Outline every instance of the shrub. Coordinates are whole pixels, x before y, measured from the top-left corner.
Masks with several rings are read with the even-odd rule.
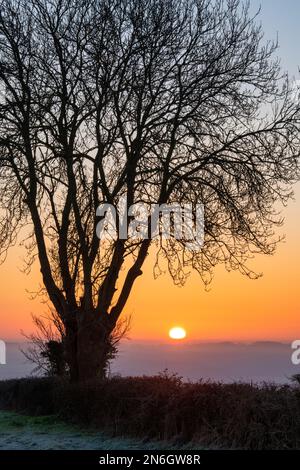
[[[149,377],[115,377],[103,380],[96,380],[82,384],[73,385],[61,380],[46,378],[25,379],[0,382],[0,406],[32,414],[58,414],[66,420],[105,431],[115,435],[124,435],[147,439],[169,439],[175,443],[194,442],[204,447],[258,449],[300,449],[300,387],[287,385],[234,383],[228,384],[200,381],[196,383],[185,383],[177,376],[165,374]]]

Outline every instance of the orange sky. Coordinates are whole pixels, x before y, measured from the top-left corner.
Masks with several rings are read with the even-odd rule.
[[[257,256],[251,266],[264,273],[263,278],[252,281],[238,273],[227,273],[222,266],[216,269],[213,283],[209,292],[205,291],[197,274],[192,275],[184,288],[174,287],[169,277],[165,275],[154,281],[152,275],[153,260],[149,257],[144,268],[144,275],[138,279],[126,308],[126,313],[132,315],[132,325],[130,337],[134,339],[165,340],[170,327],[177,325],[183,326],[187,331],[187,339],[204,341],[217,340],[290,340],[300,336],[300,307],[299,284],[300,248],[299,250],[300,228],[299,216],[300,186],[298,187],[296,201],[290,201],[288,209],[284,211],[286,218],[285,225],[280,231],[286,235],[286,241],[279,246],[275,255],[271,257]],[[47,309],[38,299],[30,300],[26,290],[34,291],[39,281],[39,270],[37,265],[29,276],[24,275],[20,270],[24,253],[21,248],[12,248],[4,265],[0,266],[0,339],[21,339],[20,330],[30,331],[32,326],[30,312],[43,314]]]

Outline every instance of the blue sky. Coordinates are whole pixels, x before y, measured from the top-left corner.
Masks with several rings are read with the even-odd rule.
[[[300,78],[298,68],[300,65],[300,55],[299,51],[300,47],[300,0],[250,0],[251,11],[256,11],[261,5],[261,12],[260,16],[265,34],[266,39],[274,39],[278,33],[279,45],[278,56],[280,57],[283,68],[287,70],[291,76],[293,76],[298,79]]]

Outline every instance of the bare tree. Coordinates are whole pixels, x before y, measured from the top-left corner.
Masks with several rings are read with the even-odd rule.
[[[96,376],[102,370],[106,339],[116,325],[149,251],[151,239],[125,239],[99,240],[95,231],[99,220],[95,212],[100,203],[117,204],[124,195],[128,206],[138,202],[153,203],[203,203],[205,210],[205,241],[201,250],[189,249],[184,240],[158,238],[152,245],[156,254],[155,275],[165,261],[175,283],[183,284],[190,269],[196,269],[205,283],[209,282],[213,267],[220,262],[251,277],[256,276],[247,266],[247,258],[254,253],[273,253],[275,246],[274,227],[281,220],[274,210],[275,201],[286,203],[291,194],[291,184],[298,179],[299,127],[299,110],[292,98],[288,79],[281,71],[278,61],[273,58],[277,45],[264,40],[261,28],[249,14],[248,4],[235,0],[28,0],[2,0],[0,18],[0,113],[1,203],[4,213],[1,223],[1,248],[4,256],[8,247],[15,242],[21,227],[30,226],[32,232],[26,232],[29,264],[38,258],[46,292],[65,326],[71,380],[84,380]]]

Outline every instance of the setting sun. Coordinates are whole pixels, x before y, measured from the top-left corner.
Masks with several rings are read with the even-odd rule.
[[[186,330],[181,327],[174,327],[170,329],[169,333],[169,337],[173,339],[184,339],[186,336]]]

